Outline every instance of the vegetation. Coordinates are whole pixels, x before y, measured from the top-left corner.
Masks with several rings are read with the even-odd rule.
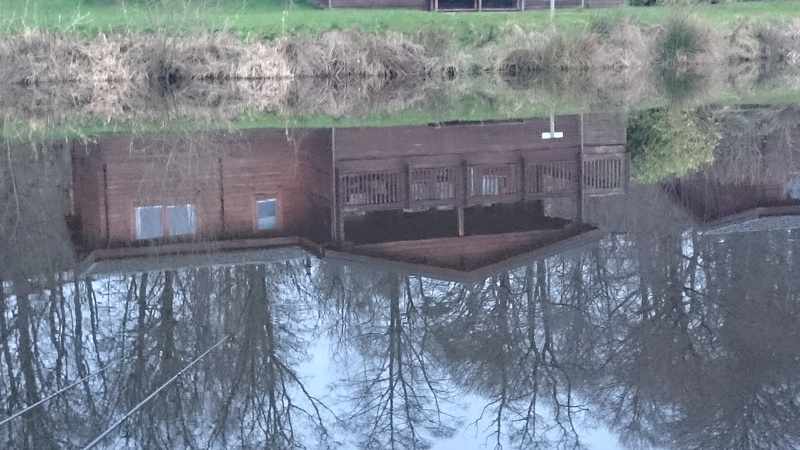
[[[688,175],[713,162],[715,149],[720,137],[709,121],[699,111],[685,111],[675,112],[660,108],[635,112],[629,119],[627,148],[631,155],[633,166],[633,177],[639,182],[652,183]]]
[[[659,56],[662,63],[671,62],[679,59],[692,57],[701,52],[709,39],[704,35],[708,32],[701,29],[699,25],[681,16],[674,16],[666,23],[664,34],[661,39]]]

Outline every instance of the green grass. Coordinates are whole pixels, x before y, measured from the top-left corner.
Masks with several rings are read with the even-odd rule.
[[[548,11],[472,13],[436,13],[408,10],[322,10],[305,1],[289,4],[277,0],[154,0],[114,4],[109,0],[1,0],[0,5],[0,33],[13,34],[25,28],[51,29],[90,35],[127,30],[151,31],[164,30],[185,35],[200,30],[230,30],[243,37],[250,35],[270,39],[286,34],[315,35],[331,29],[358,27],[366,31],[379,33],[389,31],[414,32],[424,28],[453,29],[461,41],[473,43],[492,39],[508,24],[515,24],[525,29],[534,29],[550,26]],[[745,17],[764,21],[800,18],[800,9],[795,1],[787,0],[766,0],[762,1],[717,5],[701,5],[683,8],[683,12],[696,14],[712,24],[730,25]],[[564,9],[556,12],[555,26],[562,29],[581,29],[599,20],[629,19],[645,24],[666,23],[672,10],[667,7],[626,7],[599,9]]]

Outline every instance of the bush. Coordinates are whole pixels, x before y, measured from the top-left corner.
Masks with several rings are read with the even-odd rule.
[[[715,125],[699,111],[670,112],[664,109],[651,109],[635,113],[629,118],[627,149],[631,155],[634,179],[640,182],[650,183],[662,181],[675,177],[682,177],[698,170],[703,166],[713,162],[715,149],[720,137]]]
[[[673,16],[667,23],[660,45],[660,62],[665,63],[672,63],[678,59],[689,58],[699,53],[703,50],[705,42],[705,33],[697,24],[681,16]]]

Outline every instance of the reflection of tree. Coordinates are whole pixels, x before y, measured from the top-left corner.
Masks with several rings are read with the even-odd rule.
[[[349,415],[350,431],[356,436],[360,448],[378,449],[396,449],[429,448],[431,439],[451,436],[458,421],[448,410],[452,407],[452,395],[430,349],[433,344],[430,338],[426,316],[419,304],[420,293],[419,280],[388,273],[382,274],[366,273],[362,270],[326,267],[329,273],[323,276],[323,280],[335,280],[333,292],[337,294],[336,309],[339,314],[330,314],[331,331],[335,339],[355,351],[344,359],[347,377],[341,382],[346,400],[354,407]],[[356,288],[367,280],[371,280],[370,287],[364,291]],[[348,352],[347,348],[340,348],[340,352]]]
[[[586,394],[597,406],[596,414],[633,445],[662,445],[679,448],[796,448],[800,443],[795,425],[800,419],[796,382],[790,374],[797,369],[798,318],[796,263],[786,231],[717,237],[690,235],[644,239],[633,232],[611,256],[625,260],[628,268],[608,274],[618,293],[612,298],[620,306],[607,320],[609,333],[594,347],[609,361],[586,386]]]
[[[490,422],[487,431],[496,448],[500,448],[506,440],[520,448],[540,447],[555,448],[581,446],[575,423],[583,407],[577,399],[573,378],[578,370],[560,348],[566,344],[559,314],[566,308],[552,297],[553,292],[545,263],[540,262],[511,273],[503,273],[479,285],[457,288],[454,293],[437,304],[436,333],[445,350],[443,356],[451,374],[459,384],[489,400],[482,413]]]
[[[282,297],[276,278],[286,274],[262,265],[234,269],[231,275],[235,281],[235,295],[238,299],[237,316],[241,317],[241,333],[236,336],[236,347],[223,357],[229,368],[221,383],[224,394],[219,400],[214,439],[229,448],[230,440],[234,436],[243,443],[274,449],[306,448],[308,438],[300,430],[311,432],[317,445],[312,448],[328,445],[330,438],[325,421],[326,407],[308,391],[293,366],[306,355],[306,342],[301,336],[304,311],[296,304],[292,304],[290,297]]]
[[[707,113],[701,110],[693,111],[668,111],[664,109],[652,109],[633,113],[629,120],[627,149],[632,155],[633,177],[638,181],[649,183],[662,181],[670,178],[688,175],[699,170],[702,166],[713,162],[715,147],[719,138],[712,121],[707,118]]]
[[[131,409],[174,376],[187,364],[190,357],[200,351],[192,340],[186,339],[182,347],[176,347],[176,333],[187,334],[184,324],[180,324],[175,315],[176,287],[182,281],[176,272],[167,271],[160,273],[147,273],[131,276],[128,285],[129,294],[135,297],[136,325],[132,352],[134,356],[132,367],[126,387],[124,407],[119,409],[120,414]],[[157,397],[145,404],[141,410],[129,420],[123,433],[129,440],[144,448],[158,448],[177,447],[194,448],[199,445],[195,436],[193,412],[202,405],[201,393],[190,383],[177,383]]]
[[[17,303],[18,350],[20,369],[25,388],[23,396],[27,405],[32,405],[41,400],[36,371],[35,341],[31,334],[36,332],[32,322],[34,313],[30,300],[30,288],[26,282],[13,283],[17,291],[16,299]],[[49,433],[49,423],[48,412],[41,406],[34,409],[24,416],[25,426],[23,433],[26,437],[26,447],[38,449],[56,448],[57,444]]]
[[[713,355],[702,360],[707,366],[707,372],[698,385],[679,398],[682,414],[665,427],[673,444],[681,448],[739,448],[743,449],[782,448],[797,448],[800,444],[800,432],[796,425],[800,420],[800,384],[795,377],[800,365],[800,302],[800,293],[796,274],[800,268],[794,255],[798,248],[792,239],[796,232],[779,231],[742,236],[731,235],[721,243],[708,238],[699,245],[697,253],[707,265],[703,273],[709,281],[705,291],[708,307],[714,309],[716,317],[710,327],[715,337]]]

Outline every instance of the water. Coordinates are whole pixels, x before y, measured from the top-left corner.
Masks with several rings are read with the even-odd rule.
[[[193,109],[189,115],[159,115],[156,122],[111,122],[127,132],[82,126],[65,139],[62,132],[70,117],[48,114],[35,142],[8,137],[3,166],[0,292],[0,418],[48,400],[0,426],[2,448],[178,448],[597,448],[791,448],[798,447],[799,291],[800,211],[800,109],[770,102],[686,104],[686,97],[629,111],[587,103],[571,112],[529,105],[528,116],[508,112],[508,103],[484,100],[479,114],[444,114],[434,107],[449,96],[428,95],[361,115],[347,108],[340,117],[275,116],[276,129],[210,120],[198,125],[197,116],[214,116],[214,107]],[[358,122],[383,121],[383,127],[355,127]],[[473,105],[468,94],[447,105]]]

